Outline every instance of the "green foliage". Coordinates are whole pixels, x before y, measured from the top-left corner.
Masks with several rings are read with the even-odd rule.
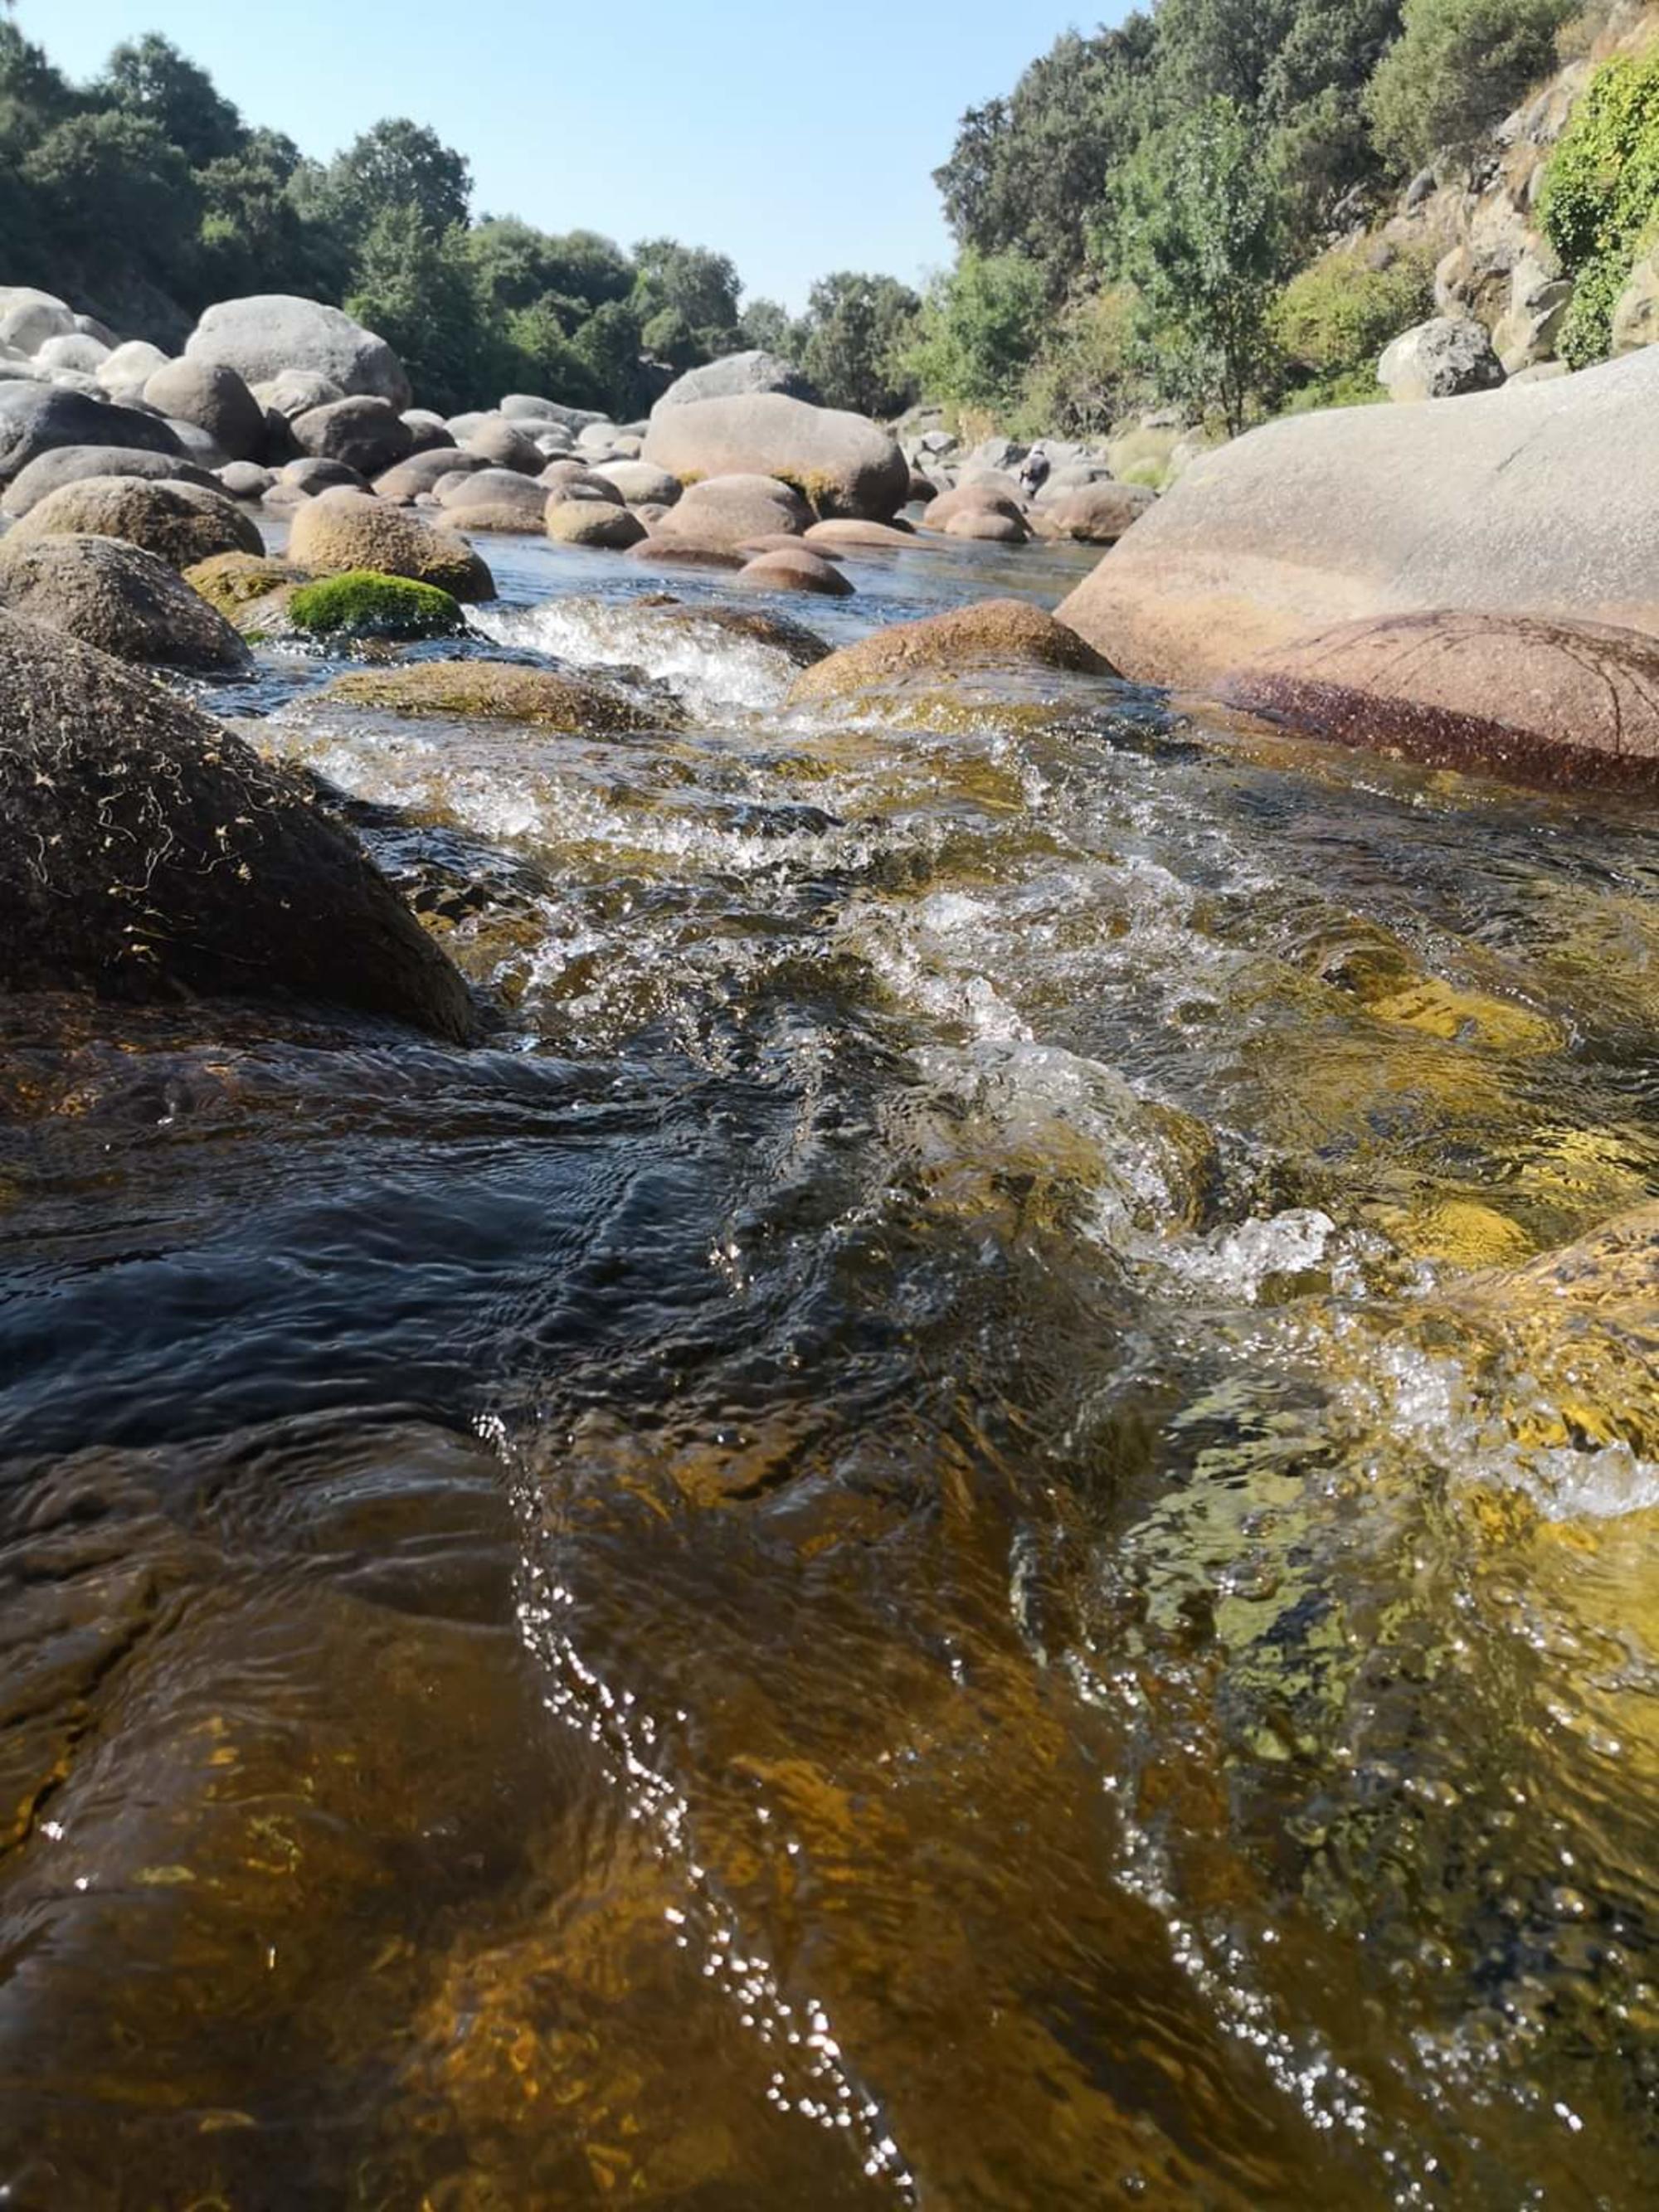
[[[1141,381],[1134,361],[1135,299],[1127,287],[1112,286],[1083,295],[1068,304],[1048,331],[1025,377],[1018,406],[1006,427],[1016,436],[1059,435],[1080,439],[1102,437],[1138,395]]]
[[[462,155],[445,146],[429,129],[402,118],[383,120],[357,139],[330,165],[321,187],[325,208],[348,236],[362,240],[382,216],[395,210],[412,210],[427,230],[437,235],[468,223],[471,187],[470,167]]]
[[[164,39],[154,33],[117,46],[91,93],[94,101],[153,125],[161,138],[177,149],[190,167],[198,168],[237,153],[246,135],[238,110],[218,93],[209,76]]]
[[[167,143],[156,124],[119,109],[76,114],[51,128],[20,163],[20,177],[34,193],[42,225],[67,254],[79,260],[117,252],[131,265],[161,278],[192,257],[201,211],[200,191],[180,151]]]
[[[1379,398],[1375,365],[1383,349],[1400,332],[1425,319],[1434,312],[1432,270],[1425,259],[1401,257],[1384,268],[1374,268],[1353,251],[1332,251],[1291,278],[1278,298],[1274,332],[1292,390],[1286,404],[1295,410]]]
[[[877,417],[895,417],[916,398],[916,383],[902,356],[915,333],[922,303],[914,292],[891,277],[840,272],[820,280],[811,289],[799,362],[828,404]]]
[[[1599,69],[1550,159],[1539,204],[1540,225],[1576,284],[1559,343],[1560,354],[1574,368],[1605,356],[1609,349],[1613,310],[1639,255],[1659,232],[1659,48],[1641,58],[1617,58]]]
[[[640,319],[647,350],[680,372],[738,347],[739,282],[729,258],[663,238],[636,244],[633,255],[636,273],[630,300]]]
[[[904,355],[904,366],[924,392],[954,407],[1006,412],[1015,405],[1047,316],[1046,286],[1037,265],[1018,253],[986,254],[970,247],[963,252],[954,270],[935,282],[923,304],[915,338]]]
[[[1404,0],[1402,33],[1380,63],[1365,95],[1365,108],[1378,150],[1397,173],[1408,173],[1444,149],[1463,150],[1512,108],[1532,83],[1553,67],[1557,33],[1573,13],[1577,0]]]
[[[392,204],[377,215],[358,256],[356,288],[345,301],[347,312],[383,337],[402,359],[422,402],[444,412],[459,412],[479,387],[491,331],[489,319],[481,313],[477,278],[460,225],[434,233],[414,205]]]
[[[453,635],[465,629],[460,607],[447,592],[423,583],[358,569],[327,577],[295,588],[288,603],[288,615],[295,629],[317,635],[351,635],[416,639]]]
[[[780,302],[760,297],[745,303],[739,319],[738,335],[743,349],[766,350],[786,358],[793,356],[804,343],[803,333]]]
[[[1201,412],[1214,406],[1234,434],[1243,428],[1252,403],[1271,380],[1273,307],[1287,259],[1281,193],[1249,112],[1231,100],[1213,97],[1149,140],[1121,173],[1116,235],[1120,267],[1138,294],[1136,321],[1140,362],[1157,395]]]

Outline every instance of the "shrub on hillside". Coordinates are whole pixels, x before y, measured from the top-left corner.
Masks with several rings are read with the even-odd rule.
[[[1659,234],[1659,49],[1642,58],[1613,59],[1596,72],[1551,158],[1539,203],[1540,225],[1576,284],[1559,343],[1559,354],[1575,368],[1607,356],[1613,308],[1638,258]]]
[[[1384,269],[1372,268],[1352,249],[1330,252],[1291,280],[1279,296],[1275,319],[1276,333],[1292,387],[1291,406],[1300,409],[1378,398],[1375,365],[1383,349],[1398,335],[1434,313],[1433,276],[1425,260],[1403,255]]]
[[[1383,56],[1365,92],[1364,104],[1378,151],[1402,173],[1423,166],[1442,151],[1463,151],[1514,107],[1530,86],[1554,65],[1556,34],[1575,11],[1576,0],[1404,0],[1402,34]]]

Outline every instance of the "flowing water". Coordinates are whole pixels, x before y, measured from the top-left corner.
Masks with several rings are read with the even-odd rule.
[[[276,654],[211,703],[327,777],[502,1019],[470,1054],[326,1018],[212,1006],[125,1013],[69,999],[0,1006],[0,2203],[31,2212],[641,2207],[1014,2212],[1014,2208],[1641,2208],[1659,2201],[1659,827],[1624,804],[1571,804],[1342,754],[1080,678],[853,714],[785,713],[782,655],[646,605],[653,580],[616,561],[502,542],[479,650],[556,654],[684,702],[684,726],[608,741],[349,712],[317,695],[328,665]],[[1084,556],[944,548],[848,563],[861,595],[823,612],[830,635],[1008,588],[1054,602]]]

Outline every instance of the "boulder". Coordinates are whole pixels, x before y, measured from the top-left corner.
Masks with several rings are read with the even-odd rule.
[[[512,394],[502,398],[498,412],[508,419],[538,424],[556,425],[573,436],[586,425],[605,419],[598,411],[567,406],[550,400],[531,395]]]
[[[986,477],[941,494],[927,505],[920,520],[922,529],[944,531],[958,515],[980,514],[1000,516],[1024,528],[1024,511],[1016,488],[1006,478]]]
[[[482,466],[465,473],[453,472],[433,487],[440,507],[462,527],[492,526],[539,532],[543,526],[549,495],[544,485],[514,470]],[[486,507],[515,519],[493,526],[480,526],[472,518]]]
[[[169,356],[159,348],[145,341],[129,341],[114,348],[95,371],[98,382],[114,396],[125,399],[140,398],[150,376],[167,365]]]
[[[265,411],[236,370],[216,363],[184,359],[165,364],[153,374],[144,386],[144,402],[163,416],[189,422],[208,434],[231,460],[259,461],[266,447]]]
[[[779,533],[799,536],[813,520],[809,507],[792,486],[767,475],[732,474],[694,483],[656,526],[653,541],[659,544],[694,544],[720,551],[732,551],[761,537]]]
[[[965,507],[952,513],[944,526],[945,534],[959,538],[1007,544],[1027,544],[1033,533],[1023,517],[998,511]]]
[[[244,638],[288,629],[287,606],[295,589],[312,580],[307,572],[267,556],[234,552],[214,556],[184,571],[184,581],[229,621]]]
[[[408,501],[435,490],[446,477],[462,478],[483,471],[485,465],[447,445],[415,452],[375,478],[373,488],[380,496],[395,501]]]
[[[623,492],[609,476],[574,459],[562,459],[547,463],[536,480],[549,494],[567,498],[592,498],[618,505],[626,504]]]
[[[623,550],[647,538],[646,525],[625,507],[613,506],[601,501],[565,499],[556,494],[547,496],[544,514],[545,533],[553,543]],[[465,523],[465,509],[459,518]]]
[[[1613,306],[1611,327],[1611,352],[1615,358],[1659,342],[1659,250],[1638,261],[1628,281]]]
[[[357,395],[304,412],[291,422],[292,434],[304,456],[340,462],[362,477],[373,478],[392,467],[412,452],[412,436],[396,410],[386,400]]]
[[[1590,783],[1659,791],[1659,637],[1603,625],[1481,612],[1435,611],[1378,617],[1346,624],[1266,653],[1222,680],[1228,701],[1339,741],[1457,769],[1489,769],[1510,778],[1572,787]]]
[[[1385,349],[1378,362],[1377,379],[1393,400],[1407,403],[1454,397],[1494,387],[1504,382],[1504,370],[1483,325],[1470,318],[1438,316],[1401,334]]]
[[[736,576],[739,584],[768,591],[804,592],[825,596],[851,596],[855,587],[836,567],[800,544],[788,548],[764,551],[750,559]]]
[[[887,627],[834,653],[799,678],[789,696],[790,706],[845,698],[866,689],[986,669],[1063,672],[1110,677],[1116,670],[1081,637],[1051,616],[1022,600],[1000,599],[982,602],[923,620]]]
[[[854,550],[915,550],[919,539],[908,526],[846,519],[835,519],[813,524],[805,533],[805,543],[820,553]]]
[[[185,992],[299,999],[396,1019],[459,1042],[473,1032],[472,1008],[464,981],[347,832],[318,810],[310,782],[268,763],[222,724],[105,653],[33,623],[0,613],[0,805],[10,834],[0,843],[0,986],[16,991],[85,987],[138,1000],[168,1000]]]
[[[791,363],[765,350],[755,349],[727,356],[684,374],[668,387],[652,410],[653,420],[661,410],[710,399],[740,398],[759,394],[776,394],[817,405],[819,395],[809,379]]]
[[[1659,349],[1649,349],[1559,380],[1528,383],[1418,409],[1349,408],[1279,419],[1201,456],[1058,611],[1064,619],[1138,680],[1201,687],[1260,654],[1353,620],[1399,613],[1489,610],[1659,632],[1659,443],[1651,434],[1659,400]]]
[[[647,705],[601,678],[477,658],[455,661],[430,660],[394,668],[355,672],[337,678],[323,696],[356,706],[401,715],[434,715],[447,719],[527,724],[566,733],[631,733],[675,726],[675,711],[659,702]]]
[[[1042,508],[1046,526],[1057,535],[1085,543],[1113,544],[1156,502],[1157,495],[1146,487],[1121,484],[1105,479],[1071,491]]]
[[[291,422],[299,416],[345,398],[349,395],[332,378],[313,371],[289,368],[268,380],[251,384],[253,398],[268,414],[275,414]]]
[[[367,489],[366,479],[356,471],[340,460],[307,457],[286,464],[279,472],[275,490],[299,498],[313,499],[333,489]]]
[[[163,418],[178,440],[181,452],[198,467],[213,474],[230,465],[232,457],[210,436],[198,426],[180,419]]]
[[[232,497],[250,501],[261,500],[277,481],[272,471],[254,463],[240,461],[232,463],[217,472],[217,480],[223,489]]]
[[[412,409],[404,410],[402,419],[411,437],[411,452],[416,455],[430,451],[454,447],[454,441],[443,418],[428,410]]]
[[[38,456],[56,447],[95,445],[181,456],[180,443],[173,431],[155,415],[38,383],[7,382],[0,385],[0,486],[9,483]]]
[[[249,665],[250,655],[237,632],[164,561],[133,544],[96,534],[68,534],[21,541],[15,532],[0,542],[0,604],[8,611],[68,634],[124,661],[173,665],[196,671],[240,671]]]
[[[653,534],[628,550],[626,557],[652,567],[665,566],[699,568],[738,570],[744,567],[745,556],[741,551],[693,542],[679,543]]]
[[[1573,284],[1563,277],[1552,256],[1546,258],[1529,252],[1518,260],[1511,274],[1508,307],[1493,331],[1492,343],[1506,375],[1513,375],[1553,357],[1559,331],[1573,295]]]
[[[289,539],[289,556],[295,564],[323,574],[365,569],[433,584],[465,603],[494,598],[495,582],[483,562],[455,536],[434,529],[368,492],[337,488],[303,505],[295,514]]]
[[[26,514],[46,496],[68,484],[91,477],[126,477],[150,481],[175,481],[198,484],[210,490],[217,488],[217,478],[192,462],[149,451],[96,446],[59,447],[43,453],[14,477],[0,498],[0,512],[17,518]]]
[[[271,295],[246,297],[215,305],[205,312],[185,346],[187,358],[223,364],[237,370],[252,386],[280,377],[284,371],[301,370],[328,379],[343,395],[383,398],[398,411],[410,404],[412,397],[405,372],[389,344],[337,308],[294,295]]]
[[[668,507],[677,503],[683,489],[678,479],[667,471],[643,460],[618,459],[597,465],[592,472],[614,486],[625,501],[632,507],[649,504]]]
[[[27,287],[11,288],[0,302],[0,344],[31,357],[52,338],[75,334],[75,315],[64,301],[52,295]]]
[[[49,339],[38,349],[34,356],[35,367],[54,375],[66,371],[88,376],[98,381],[98,372],[109,357],[111,349],[91,337],[77,332]]]
[[[313,580],[296,581],[286,597],[286,618],[295,632],[319,637],[349,636],[421,640],[464,635],[466,625],[460,606],[449,593],[428,585],[368,571],[351,571]]]
[[[777,651],[798,670],[810,667],[828,658],[833,648],[817,634],[791,618],[755,608],[683,605],[668,597],[633,604],[648,605],[654,621],[706,641],[710,632]]]
[[[908,499],[910,472],[898,446],[888,434],[860,416],[813,406],[779,393],[764,393],[744,397],[709,398],[661,408],[653,414],[641,457],[686,482],[730,475],[767,476],[788,482],[821,516],[848,515],[887,520]]]
[[[524,428],[499,415],[483,419],[471,428],[462,441],[462,449],[487,466],[534,477],[543,466],[543,458],[533,439]]]
[[[141,547],[179,570],[220,553],[235,550],[255,553],[263,549],[258,528],[216,483],[210,489],[179,480],[151,481],[129,477],[87,477],[61,487],[34,504],[27,515],[15,522],[3,543],[7,550],[50,536],[87,533],[125,540]]]

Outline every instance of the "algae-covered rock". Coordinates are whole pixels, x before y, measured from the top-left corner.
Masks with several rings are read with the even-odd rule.
[[[1012,599],[988,601],[915,622],[890,626],[833,654],[798,678],[788,697],[791,707],[851,697],[864,690],[922,678],[932,679],[976,670],[1046,671],[1097,676],[1114,676],[1112,665],[1073,632],[1035,606]]]
[[[223,725],[106,654],[33,623],[0,612],[0,804],[9,833],[0,843],[0,988],[21,991],[84,986],[136,1000],[167,1000],[184,992],[289,997],[397,1018],[456,1042],[471,1034],[475,1018],[464,981],[348,833],[319,811],[310,783],[268,763]]]
[[[153,482],[133,477],[96,477],[67,483],[39,501],[14,526],[7,542],[15,545],[52,536],[87,533],[122,539],[143,548],[181,570],[221,552],[258,552],[263,545],[257,526],[221,489],[169,480]]]
[[[421,639],[457,635],[465,628],[460,605],[449,592],[419,581],[358,569],[301,584],[292,590],[286,605],[289,619],[296,630],[321,636],[344,635]]]
[[[297,510],[291,531],[289,551],[295,562],[325,574],[368,570],[434,585],[464,603],[494,598],[495,584],[486,563],[455,535],[435,530],[368,493],[341,489],[327,492]]]
[[[574,734],[619,734],[678,726],[678,711],[660,703],[646,704],[599,679],[517,664],[481,659],[427,662],[385,670],[354,671],[337,678],[322,696],[352,706],[395,714],[520,723]]]
[[[311,580],[309,572],[267,556],[234,552],[218,556],[187,568],[183,580],[223,617],[246,641],[286,635],[291,627],[288,611],[295,590]]]

